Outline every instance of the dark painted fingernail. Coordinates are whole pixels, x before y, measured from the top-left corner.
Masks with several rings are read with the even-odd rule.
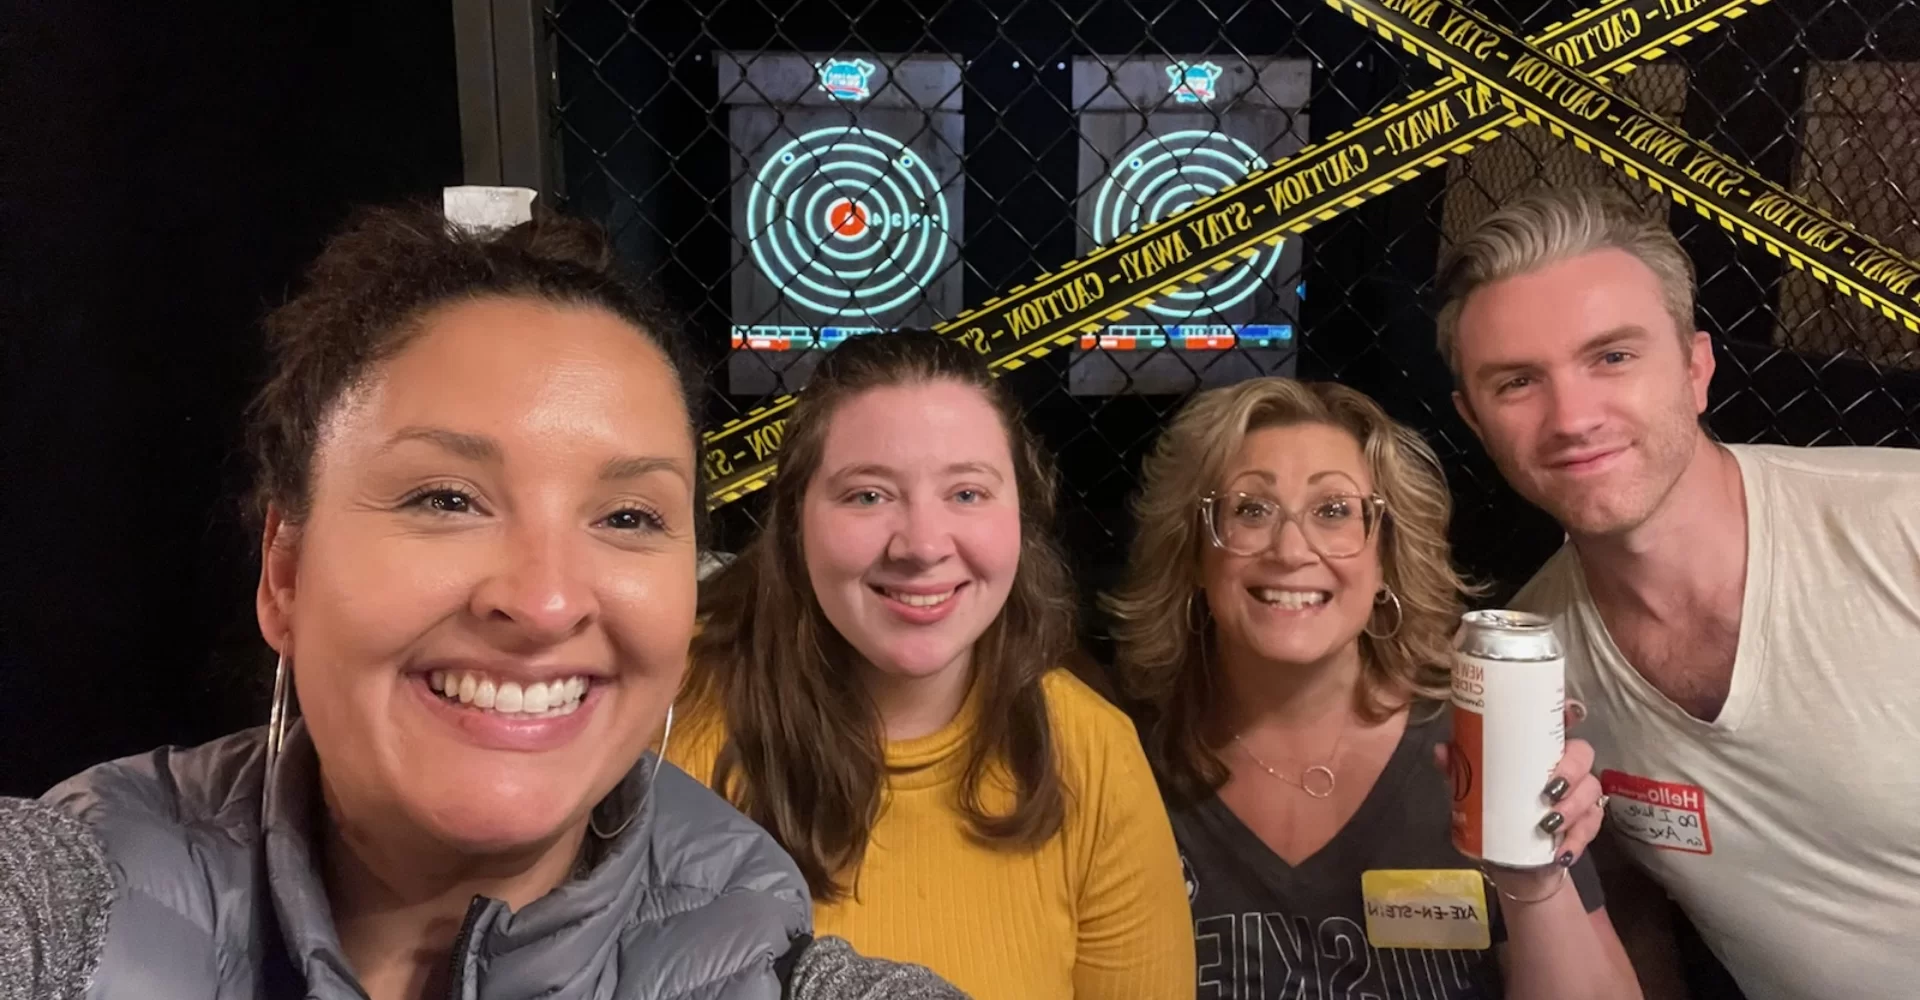
[[[1570,791],[1570,783],[1565,777],[1556,776],[1544,790],[1544,794],[1549,801],[1557,804]]]
[[[1564,815],[1556,811],[1548,814],[1538,825],[1539,829],[1549,834],[1557,832],[1565,823]]]
[[[1575,855],[1571,852],[1565,852],[1560,855],[1558,861],[1559,865],[1564,868],[1571,868],[1575,861]]]

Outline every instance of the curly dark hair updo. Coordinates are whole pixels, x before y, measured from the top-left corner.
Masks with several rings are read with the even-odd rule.
[[[436,206],[409,205],[361,209],[327,243],[307,272],[299,293],[265,319],[270,375],[249,409],[249,446],[255,465],[253,512],[262,517],[270,505],[295,524],[307,514],[313,461],[321,425],[341,397],[420,334],[420,318],[440,307],[478,299],[508,298],[601,309],[622,319],[663,352],[674,372],[698,447],[699,370],[686,351],[681,323],[617,265],[610,241],[598,225],[536,209],[533,220],[507,229],[474,234],[450,224]],[[695,514],[697,537],[705,538],[704,488],[695,462]]]

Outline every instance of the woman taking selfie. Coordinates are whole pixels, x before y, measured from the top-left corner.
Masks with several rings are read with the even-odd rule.
[[[1435,457],[1417,433],[1394,422],[1366,396],[1341,386],[1267,377],[1200,394],[1177,415],[1145,462],[1135,538],[1124,586],[1111,597],[1121,678],[1152,716],[1148,745],[1167,794],[1192,900],[1201,996],[1313,999],[1365,995],[1448,1000],[1487,997],[1615,1000],[1640,996],[1583,852],[1603,820],[1589,746],[1573,739],[1540,800],[1542,829],[1559,837],[1559,863],[1542,872],[1494,871],[1489,887],[1450,843],[1448,787],[1435,765],[1449,739],[1449,642],[1461,610],[1462,582],[1450,566],[1446,536],[1450,500]],[[1401,927],[1393,938],[1370,937],[1367,907],[1385,892],[1374,871],[1396,871],[1431,898],[1485,895],[1473,921]]]
[[[729,797],[792,853],[814,894],[816,926],[870,954],[924,964],[978,998],[1166,998],[1193,989],[1192,942],[1172,834],[1130,722],[1060,667],[1074,647],[1075,611],[1070,579],[1049,535],[1053,481],[1010,396],[972,351],[927,332],[905,332],[855,338],[836,348],[813,374],[785,428],[778,476],[759,537],[702,592],[700,635],[669,758]]]
[[[164,749],[89,769],[46,795],[93,830],[118,876],[107,940],[89,997],[406,998],[782,997],[803,961],[811,908],[800,873],[765,834],[711,793],[644,751],[669,722],[694,623],[696,545],[703,507],[689,400],[696,375],[676,349],[678,330],[612,270],[610,247],[596,228],[552,217],[494,230],[462,229],[430,209],[367,212],[327,245],[298,296],[268,319],[272,374],[252,412],[263,542],[256,615],[280,662],[271,724],[188,750]]]

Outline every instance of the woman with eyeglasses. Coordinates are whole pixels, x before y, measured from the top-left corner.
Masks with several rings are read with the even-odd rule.
[[[1537,872],[1481,871],[1450,844],[1448,786],[1439,768],[1449,739],[1449,645],[1466,587],[1449,562],[1449,496],[1435,456],[1416,432],[1395,422],[1362,393],[1340,386],[1266,377],[1200,394],[1176,416],[1145,463],[1131,558],[1123,585],[1111,596],[1121,679],[1146,716],[1147,745],[1168,801],[1192,902],[1200,997],[1271,998],[1637,998],[1641,992],[1605,911],[1586,848],[1603,819],[1589,746],[1575,739],[1540,796],[1541,824],[1560,839],[1559,863]]]

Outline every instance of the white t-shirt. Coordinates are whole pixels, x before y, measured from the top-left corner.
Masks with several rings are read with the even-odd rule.
[[[1572,544],[1563,546],[1519,595],[1514,605],[1552,616],[1567,653],[1568,691],[1586,702],[1591,717],[1578,734],[1595,744],[1614,838],[1680,903],[1750,1000],[1847,1000],[1920,996],[1920,450],[1732,446],[1742,472],[1748,516],[1747,579],[1731,691],[1715,722],[1695,720],[1646,682],[1622,657],[1594,607]]]

